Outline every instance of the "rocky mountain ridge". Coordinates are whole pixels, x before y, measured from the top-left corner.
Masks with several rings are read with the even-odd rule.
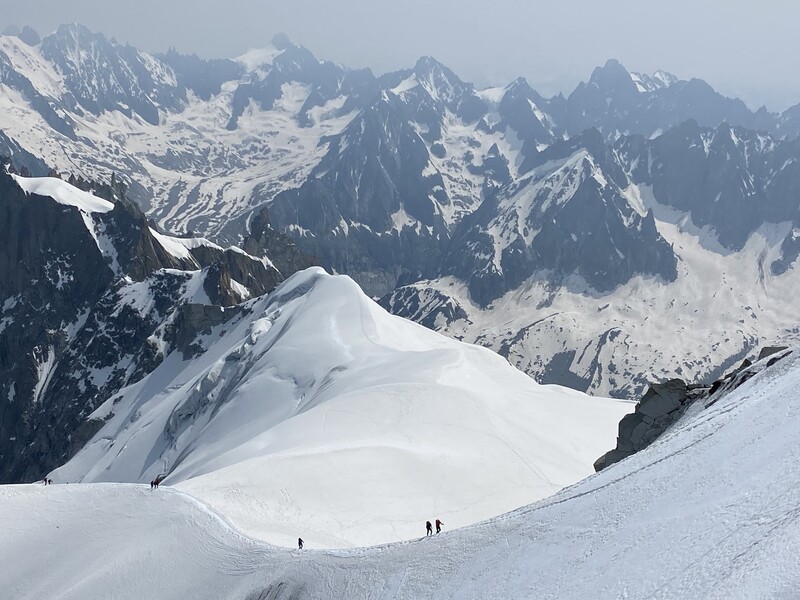
[[[79,187],[57,178],[26,178],[12,173],[6,165],[0,173],[0,230],[5,232],[0,243],[0,443],[1,481],[33,480],[69,457],[95,431],[83,419],[113,393],[152,371],[173,348],[191,356],[196,335],[236,314],[242,300],[271,291],[286,275],[310,263],[264,224],[249,239],[249,250],[288,248],[278,260],[284,270],[280,272],[265,254],[252,255],[235,248],[224,249],[204,239],[171,237],[152,228],[137,206],[125,198],[125,187],[116,182],[106,186],[73,179]]]
[[[789,300],[794,294],[800,224],[797,211],[798,183],[796,143],[724,124],[712,129],[690,121],[652,140],[639,136],[624,136],[609,146],[596,130],[551,145],[520,169],[523,174],[460,223],[441,270],[434,278],[399,287],[381,300],[388,309],[464,340],[486,344],[541,381],[558,382],[602,394],[635,395],[643,392],[648,380],[673,377],[714,378],[757,347],[797,340],[797,310]]]

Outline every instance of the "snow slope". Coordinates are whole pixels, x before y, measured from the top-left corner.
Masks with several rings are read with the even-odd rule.
[[[481,524],[426,539],[368,549],[298,552],[270,547],[241,536],[191,498],[167,487],[151,493],[146,486],[118,485],[7,486],[0,488],[0,517],[7,525],[0,532],[0,587],[16,598],[261,598],[530,598],[580,600],[588,598],[665,599],[788,599],[800,596],[800,512],[800,408],[796,393],[800,380],[800,353],[794,353],[703,410],[698,405],[670,432],[647,449],[539,503]]]
[[[111,398],[91,416],[108,420],[105,426],[68,464],[51,474],[55,481],[146,482],[165,472],[166,481],[206,501],[246,532],[279,545],[294,545],[299,527],[311,547],[348,547],[414,538],[425,519],[442,518],[450,527],[465,526],[550,495],[591,473],[593,461],[614,444],[617,421],[634,407],[632,403],[594,398],[557,386],[540,386],[487,349],[459,343],[387,313],[364,295],[351,279],[311,268],[292,277],[270,295],[247,303],[243,313],[203,337],[204,354],[188,361],[174,352],[148,377]]]

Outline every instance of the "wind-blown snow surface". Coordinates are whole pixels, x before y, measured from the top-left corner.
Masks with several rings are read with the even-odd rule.
[[[580,600],[588,598],[667,599],[713,599],[796,598],[800,593],[800,438],[800,402],[795,391],[800,385],[800,353],[794,353],[702,411],[696,408],[668,434],[643,451],[542,502],[474,526],[417,541],[360,550],[292,552],[262,545],[233,531],[191,498],[167,488],[152,492],[140,485],[7,486],[0,488],[0,516],[7,525],[0,532],[0,587],[15,598],[186,598],[530,598]]]
[[[633,404],[589,397],[564,387],[540,386],[489,350],[457,342],[385,312],[345,276],[332,277],[315,267],[295,275],[268,296],[246,304],[246,314],[214,330],[202,340],[208,351],[191,361],[172,353],[154,373],[107,402],[92,415],[109,421],[78,455],[51,476],[55,481],[93,481],[148,482],[162,472],[170,474],[165,481],[204,499],[247,533],[281,545],[295,545],[299,530],[310,547],[343,547],[415,538],[425,520],[440,517],[451,527],[464,526],[545,497],[591,473],[593,461],[614,444],[617,423]]]

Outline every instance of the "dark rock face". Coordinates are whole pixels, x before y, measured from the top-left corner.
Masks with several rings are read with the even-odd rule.
[[[202,352],[202,346],[195,341],[198,335],[210,332],[211,328],[226,322],[242,312],[241,306],[234,306],[227,308],[223,306],[191,304],[187,303],[182,305],[170,329],[170,333],[174,336],[174,347],[181,352],[185,359],[194,357]]]
[[[220,59],[204,60],[195,55],[184,55],[177,52],[174,48],[170,48],[165,54],[157,55],[157,58],[170,67],[176,75],[179,85],[194,92],[201,100],[207,100],[220,92],[223,83],[239,78],[243,73],[243,67],[234,61],[226,59]]]
[[[332,140],[329,152],[301,188],[280,193],[270,206],[270,214],[277,228],[286,231],[303,251],[317,257],[323,266],[350,275],[370,294],[381,296],[393,287],[397,279],[405,272],[433,275],[448,235],[438,207],[448,202],[440,173],[424,174],[430,158],[425,145],[409,123],[398,98],[385,94],[350,123],[343,133]],[[413,226],[403,226],[409,220]]]
[[[778,116],[777,123],[775,127],[775,132],[779,137],[789,139],[796,139],[800,134],[800,103],[785,110],[782,114]],[[768,129],[768,127],[760,126],[764,129]]]
[[[698,401],[703,401],[705,409],[711,406],[727,393],[737,388],[763,370],[770,367],[791,353],[787,347],[763,347],[754,363],[746,358],[740,366],[710,385],[702,384],[688,385],[680,379],[673,379],[666,382],[651,385],[636,407],[635,412],[627,415],[620,422],[616,448],[606,453],[594,463],[595,470],[599,471],[645,448],[677,422],[689,406]]]
[[[723,122],[750,128],[772,126],[772,117],[764,117],[749,110],[741,100],[727,98],[718,93],[703,80],[678,81],[673,79],[670,83],[650,90],[639,91],[629,72],[617,60],[609,60],[604,66],[596,68],[588,82],[579,84],[566,100],[566,112],[563,126],[569,132],[574,134],[591,127],[599,128],[612,141],[619,134],[640,134],[648,136],[660,131],[664,131],[688,119],[694,119],[703,126],[715,127]]]
[[[766,346],[768,347],[763,347],[760,351],[756,361],[760,361],[765,358],[769,357],[782,352],[789,348],[785,346]]]
[[[706,408],[714,404],[724,395],[740,386],[766,368],[770,367],[791,354],[786,347],[766,347],[761,350],[755,363],[746,358],[740,366],[713,383],[709,391],[705,404]]]
[[[793,263],[795,263],[800,255],[800,231],[794,228],[784,239],[781,245],[781,256],[772,263],[770,268],[774,275],[781,275],[786,272]]]
[[[77,180],[76,184],[114,202],[112,211],[92,214],[94,234],[77,208],[57,203],[53,198],[24,193],[4,167],[0,175],[0,250],[0,470],[0,482],[35,481],[76,452],[101,424],[85,420],[98,406],[117,391],[149,374],[174,347],[190,357],[197,352],[195,337],[238,313],[242,285],[252,296],[270,291],[291,272],[292,260],[303,263],[296,249],[288,251],[284,276],[268,260],[202,243],[190,244],[189,257],[174,257],[157,240],[140,210],[122,196],[123,188],[116,184],[105,186]],[[214,305],[201,305],[194,299],[201,289]],[[268,242],[269,246],[278,249],[280,237]]]
[[[0,345],[0,452],[3,457],[0,478],[7,481],[39,477],[26,472],[28,461],[35,463],[50,450],[53,435],[45,430],[40,436],[35,436],[38,417],[46,401],[47,381],[57,357],[64,353],[68,342],[61,326],[77,321],[85,307],[95,304],[113,281],[113,273],[86,229],[77,211],[71,211],[47,198],[27,197],[10,176],[0,173],[0,229],[5,233],[0,241],[0,301],[4,301]]]
[[[242,246],[245,252],[258,257],[269,257],[272,264],[285,278],[290,274],[314,266],[319,266],[317,259],[300,251],[296,244],[288,237],[272,227],[268,208],[264,207],[252,217],[250,224],[250,232],[245,238]]]
[[[26,25],[23,28],[19,34],[19,38],[24,42],[30,46],[37,46],[41,42],[41,38],[37,31],[31,27]]]
[[[380,305],[388,311],[418,323],[435,331],[439,329],[444,325],[460,319],[469,319],[466,311],[452,299],[435,290],[426,290],[422,294],[415,287],[407,286],[398,288],[380,300]]]
[[[690,214],[693,223],[699,227],[710,226],[714,231],[718,242],[729,250],[740,250],[754,231],[765,223],[791,222],[796,227],[800,227],[797,199],[800,195],[800,143],[796,140],[776,140],[767,135],[722,124],[715,129],[702,128],[695,121],[688,121],[653,140],[645,141],[638,137],[621,140],[616,147],[630,168],[634,181],[641,184],[651,185],[655,199],[660,203]],[[785,260],[772,268],[777,273],[796,258],[794,238],[786,240],[784,247]]]
[[[682,416],[689,405],[701,396],[703,391],[707,389],[690,386],[680,379],[672,379],[662,383],[652,384],[648,390],[637,405],[635,412],[627,415],[620,422],[616,448],[597,460],[594,465],[596,472],[646,447],[664,432]]]
[[[552,144],[559,136],[559,129],[554,127],[555,117],[549,116],[553,111],[553,102],[545,99],[532,89],[525,79],[521,78],[514,81],[507,89],[498,107],[498,112],[502,120],[492,128],[500,131],[508,127],[515,131],[518,137],[527,146],[535,148],[537,144]],[[525,149],[524,153],[529,154],[530,150]]]

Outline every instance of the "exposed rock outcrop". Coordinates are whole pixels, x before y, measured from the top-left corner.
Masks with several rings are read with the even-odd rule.
[[[625,416],[620,422],[616,448],[605,454],[594,463],[595,470],[599,471],[612,464],[645,448],[663,433],[683,415],[687,408],[709,388],[702,386],[689,386],[681,379],[671,379],[665,382],[652,384],[638,404],[634,412]]]
[[[595,471],[599,471],[645,448],[677,422],[690,405],[699,400],[704,401],[704,408],[711,406],[727,393],[743,384],[763,369],[768,368],[790,354],[785,346],[763,347],[754,363],[746,358],[741,365],[722,378],[709,385],[705,384],[688,385],[680,379],[672,379],[665,382],[652,384],[637,405],[634,412],[625,416],[620,422],[616,447],[598,459],[594,464]]]
[[[169,332],[174,336],[174,346],[187,359],[196,356],[202,352],[202,346],[196,342],[198,336],[204,333],[208,333],[212,327],[226,322],[242,311],[241,306],[228,307],[212,305],[184,304],[180,309]]]

